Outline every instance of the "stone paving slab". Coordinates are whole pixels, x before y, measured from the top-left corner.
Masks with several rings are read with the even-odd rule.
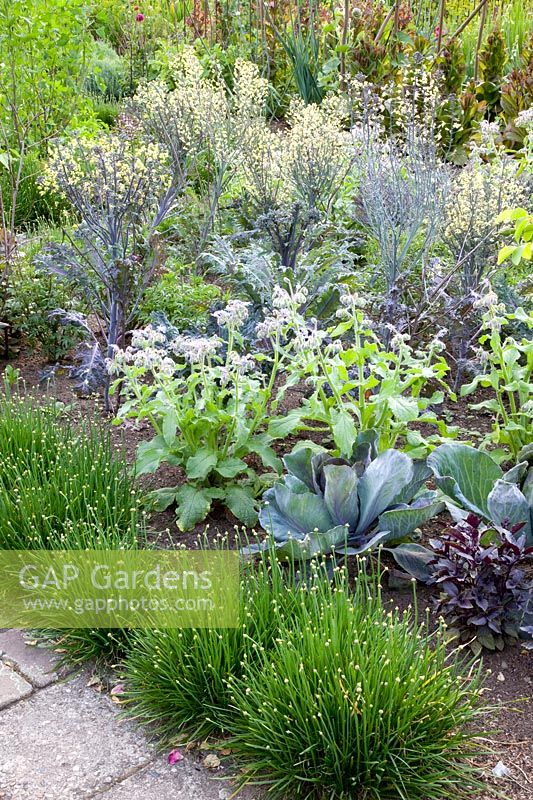
[[[84,672],[64,681],[56,680],[67,675],[56,671],[54,657],[49,651],[27,645],[22,631],[0,631],[0,784],[0,800],[124,800],[229,800],[236,790],[225,777],[223,766],[212,773],[189,756],[171,767],[147,740],[142,728],[118,715],[120,710],[107,695],[99,693],[89,685],[89,673]],[[239,795],[239,800],[259,800],[264,795],[248,788]]]
[[[29,696],[33,690],[31,684],[27,682],[24,678],[8,666],[0,661],[0,710],[17,701]]]
[[[67,683],[56,683],[9,707],[0,714],[0,796],[4,794],[3,800],[70,800],[89,797],[97,791],[103,791],[121,777],[150,763],[154,758],[153,749],[139,730],[131,723],[117,719],[117,708],[108,698],[87,687],[88,676],[84,674]]]
[[[0,656],[7,665],[12,667],[34,686],[42,688],[57,680],[58,675],[55,669],[55,660],[52,653],[47,649],[26,645],[26,635],[21,630],[9,630],[0,633]]]
[[[217,773],[211,775],[203,768],[186,758],[170,768],[164,759],[159,758],[154,763],[112,787],[106,792],[97,796],[103,800],[229,800],[234,792],[234,788],[228,781],[217,779]],[[259,795],[246,791],[238,795],[238,800],[259,800]]]

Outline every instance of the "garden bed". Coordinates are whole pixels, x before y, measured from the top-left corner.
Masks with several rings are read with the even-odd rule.
[[[496,790],[515,800],[532,795],[533,523],[533,108],[533,19],[519,0],[503,4],[416,0],[195,2],[65,0],[60,9],[41,0],[3,0],[4,33],[0,37],[0,237],[0,318],[9,334],[10,356],[0,374],[0,534],[4,626],[17,628],[21,606],[20,551],[31,550],[31,559],[80,559],[92,592],[69,603],[24,607],[24,621],[71,663],[92,662],[109,676],[112,699],[152,731],[172,762],[181,760],[180,747],[217,747],[240,784],[267,790],[273,800],[466,800]],[[153,557],[157,585],[163,562],[175,564],[170,606],[161,609],[146,582]],[[91,559],[116,559],[122,577],[95,586]],[[205,557],[224,566],[222,577],[178,565]],[[139,599],[104,592],[137,590],[139,580],[150,593]],[[60,587],[34,580],[47,599]]]
[[[533,725],[532,721],[533,671],[533,651],[519,644],[500,652],[483,654],[486,693],[484,700],[495,709],[482,722],[491,756],[476,762],[482,764],[490,784],[513,800],[529,800],[533,788],[530,775],[533,768]],[[133,465],[137,446],[150,433],[149,426],[128,424],[117,427],[111,425],[112,417],[104,412],[100,397],[81,398],[74,390],[72,382],[65,373],[58,373],[45,389],[39,382],[43,367],[41,355],[25,353],[9,365],[19,370],[28,394],[34,397],[34,402],[57,401],[63,403],[70,418],[110,429],[117,448],[124,450]],[[153,512],[149,518],[150,539],[157,547],[174,548],[178,546],[197,547],[198,536],[204,532],[204,522],[187,532],[177,531],[173,509],[161,513]],[[449,404],[446,410],[452,417],[451,421],[467,429],[472,440],[485,434],[490,427],[491,419],[487,412],[471,412],[467,400]],[[206,520],[210,537],[227,536],[234,542],[238,520],[222,508],[215,508]],[[394,589],[384,588],[384,609],[398,607],[402,610],[412,605],[413,600],[410,585]],[[184,473],[166,466],[155,475],[143,477],[143,489],[152,489],[182,481]],[[443,514],[422,526],[422,542],[439,535],[450,523],[450,516]],[[418,586],[416,601],[419,617],[423,618],[427,609],[432,608],[434,594],[426,587]],[[500,779],[492,775],[492,770],[500,759],[510,774]],[[384,555],[383,562],[390,570],[396,570],[393,558]],[[488,800],[489,795],[482,795],[479,800]]]

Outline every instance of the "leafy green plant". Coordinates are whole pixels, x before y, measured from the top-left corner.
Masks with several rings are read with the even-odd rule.
[[[503,34],[500,29],[496,29],[490,33],[484,46],[479,53],[478,59],[481,76],[481,82],[477,89],[478,98],[486,102],[489,111],[493,116],[500,111],[500,90],[504,75],[504,69],[507,58],[506,48]]]
[[[65,207],[58,195],[53,192],[44,191],[39,182],[43,173],[43,166],[39,158],[34,152],[30,152],[21,160],[7,153],[1,154],[5,157],[0,159],[0,193],[2,197],[4,221],[14,230],[32,227],[43,220],[57,221]],[[16,175],[16,187],[12,182]]]
[[[50,310],[59,307],[75,309],[70,294],[64,285],[54,276],[37,271],[25,258],[14,262],[10,271],[6,300],[3,312],[4,320],[10,323],[13,330],[23,336],[25,344],[32,348],[39,344],[47,361],[55,362],[63,358],[81,339],[79,328],[72,325],[64,325],[56,318],[50,318]]]
[[[95,129],[90,100],[78,88],[84,68],[85,54],[90,38],[86,22],[87,8],[83,0],[70,0],[58,6],[38,0],[2,0],[0,7],[2,22],[0,33],[0,184],[0,226],[14,235],[18,224],[31,224],[44,212],[54,212],[54,199],[40,197],[37,186],[40,160],[45,157],[50,139],[65,131],[76,119],[81,128]]]
[[[498,217],[497,222],[506,223],[514,223],[512,233],[514,240],[513,244],[506,245],[500,249],[498,256],[498,263],[499,265],[510,259],[515,267],[519,266],[523,262],[528,262],[533,260],[533,214],[528,213],[525,208],[518,208],[504,210]]]
[[[501,91],[501,104],[504,118],[507,123],[503,136],[505,143],[513,149],[518,149],[524,144],[524,140],[528,135],[528,130],[516,121],[522,113],[527,113],[531,107],[533,99],[533,36],[522,53],[523,65],[513,70],[507,77]]]
[[[320,47],[313,19],[307,25],[303,24],[300,15],[300,8],[298,4],[297,17],[291,21],[291,25],[281,32],[275,25],[269,13],[269,22],[273,29],[276,37],[285,52],[292,69],[293,79],[299,93],[306,104],[320,103],[324,93],[319,81],[319,74],[321,69],[320,58]],[[315,12],[314,4],[310,4],[311,18]]]
[[[278,616],[282,608],[288,614],[294,609],[302,593],[293,576],[264,553],[255,563],[243,564],[238,625],[234,628],[145,630],[136,632],[126,662],[125,690],[126,711],[151,726],[166,744],[173,745],[180,733],[189,734],[191,740],[226,730],[230,713],[229,678],[239,676],[247,659],[254,658],[259,649],[269,649],[277,632]],[[228,546],[228,540],[218,540],[215,546],[220,549]],[[207,546],[203,537],[199,543],[200,548]]]
[[[341,456],[350,456],[358,431],[377,430],[379,434],[379,449],[393,448],[401,439],[415,457],[423,457],[447,432],[444,422],[438,419],[432,407],[440,405],[449,389],[444,379],[449,367],[441,353],[444,344],[436,337],[424,352],[416,351],[408,344],[409,336],[395,333],[390,339],[389,346],[385,346],[364,313],[365,300],[346,292],[341,298],[342,308],[337,313],[341,318],[337,326],[328,332],[330,344],[326,341],[307,362],[306,376],[314,391],[304,402],[302,408],[271,424],[270,430],[286,434],[301,427],[301,420],[314,423],[331,434]],[[427,422],[436,426],[439,432],[426,438],[410,427],[416,422]],[[442,387],[425,396],[426,387],[436,385]],[[342,345],[344,336],[347,341],[346,346]]]
[[[482,786],[482,777],[474,756],[480,744],[472,723],[480,711],[481,669],[448,657],[443,627],[431,636],[408,615],[397,610],[385,612],[375,582],[364,575],[360,568],[353,595],[342,569],[331,584],[319,566],[295,613],[285,613],[283,602],[278,605],[276,617],[278,629],[271,649],[259,650],[244,663],[243,675],[230,680],[232,713],[229,745],[240,769],[237,778],[241,785],[267,785],[271,797],[304,799],[363,797],[382,800],[441,798],[454,795],[467,798]]]
[[[501,468],[487,453],[465,444],[450,442],[439,446],[428,456],[427,463],[433,473],[435,482],[449,500],[447,506],[454,519],[460,521],[472,513],[500,527],[510,528],[515,525],[524,524],[523,532],[527,546],[533,545],[533,469],[531,465],[533,461],[532,445],[528,445],[519,453],[517,465],[504,473]]]
[[[377,454],[378,434],[374,430],[358,436],[351,459],[334,458],[322,447],[299,446],[283,459],[288,475],[265,493],[260,516],[261,525],[270,534],[280,556],[295,559],[308,559],[333,550],[351,555],[371,550],[380,544],[404,538],[418,526],[443,510],[444,505],[432,491],[420,491],[431,472],[423,462],[416,462],[403,453],[391,449]]]
[[[90,94],[106,102],[117,102],[126,94],[128,78],[126,63],[108,43],[100,41],[93,44],[85,80],[85,90]]]
[[[20,369],[14,367],[10,364],[7,364],[4,369],[2,375],[2,379],[4,395],[7,400],[10,400],[16,392],[22,380]]]
[[[178,528],[188,530],[207,515],[214,500],[224,503],[239,520],[251,527],[257,520],[257,496],[281,469],[281,463],[271,446],[274,436],[264,429],[275,414],[287,389],[299,381],[301,371],[293,365],[304,364],[313,345],[301,340],[285,341],[284,334],[292,327],[299,303],[297,291],[293,296],[279,290],[279,318],[271,328],[264,322],[264,335],[270,343],[269,353],[243,354],[240,330],[248,315],[247,304],[237,299],[213,314],[225,336],[196,337],[184,336],[164,325],[153,326],[134,333],[132,346],[123,351],[115,352],[112,370],[120,376],[113,386],[113,393],[120,390],[125,401],[119,412],[118,420],[130,417],[149,420],[156,433],[155,438],[138,446],[137,467],[140,474],[154,472],[163,462],[184,469],[188,483],[158,490],[151,495],[151,503],[160,511],[176,502],[178,509]],[[259,475],[247,460],[251,456],[258,457],[269,472]]]
[[[503,445],[511,452],[513,459],[519,458],[519,451],[533,440],[533,342],[530,337],[518,341],[512,336],[502,336],[502,327],[514,319],[526,325],[528,330],[533,330],[533,313],[527,313],[520,307],[512,314],[504,313],[499,305],[491,305],[483,316],[483,335],[479,338],[480,347],[478,354],[481,364],[481,372],[468,384],[461,387],[461,395],[469,395],[481,386],[492,390],[494,397],[472,405],[473,410],[488,409],[494,416],[492,430],[485,441]]]
[[[0,547],[7,549],[74,549],[97,548],[117,549],[134,547],[143,535],[144,524],[137,496],[124,459],[113,455],[114,449],[108,436],[95,430],[79,430],[61,418],[61,408],[50,405],[35,409],[22,399],[0,401],[0,455],[2,463],[0,478]]]
[[[296,261],[289,266],[284,265],[278,253],[273,252],[254,240],[244,247],[237,248],[232,245],[232,237],[215,237],[211,249],[203,256],[213,270],[237,292],[253,304],[252,316],[263,316],[271,310],[275,286],[297,286],[306,290],[306,298],[300,309],[306,318],[312,315],[322,319],[332,315],[338,304],[340,286],[352,278],[358,255],[353,252],[354,242],[349,239],[348,232],[324,225],[319,241],[315,241],[311,250],[303,249]]]
[[[141,322],[145,324],[150,322],[153,314],[163,313],[171,324],[180,330],[204,327],[208,320],[208,313],[212,305],[222,297],[222,290],[215,284],[206,282],[201,276],[185,275],[185,269],[171,269],[162,275],[147,289],[139,306],[138,316]]]

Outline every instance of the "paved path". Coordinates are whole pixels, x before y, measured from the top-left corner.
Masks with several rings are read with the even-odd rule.
[[[104,800],[228,800],[234,791],[227,781],[215,779],[225,777],[222,767],[212,773],[187,757],[172,766],[157,752],[138,726],[117,716],[119,709],[107,695],[99,693],[89,685],[88,673],[59,675],[54,669],[53,656],[48,650],[27,646],[20,631],[0,631],[0,800],[88,800],[95,797]],[[242,793],[241,800],[258,800],[258,794]]]

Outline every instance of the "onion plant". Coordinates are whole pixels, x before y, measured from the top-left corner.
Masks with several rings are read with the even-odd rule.
[[[114,455],[110,438],[94,429],[77,429],[71,424],[60,421],[57,406],[31,407],[26,401],[16,399],[0,401],[0,458],[2,465],[0,473],[0,547],[6,549],[78,549],[93,548],[116,549],[134,547],[144,528],[137,497],[125,459]]]

